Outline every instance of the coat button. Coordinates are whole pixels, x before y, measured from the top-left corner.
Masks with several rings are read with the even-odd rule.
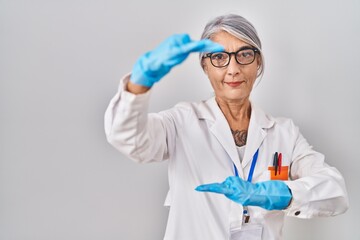
[[[302,212],[299,211],[297,211],[293,214],[295,214],[295,216],[297,216]]]

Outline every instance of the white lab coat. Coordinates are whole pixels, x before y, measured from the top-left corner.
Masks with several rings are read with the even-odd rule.
[[[259,224],[263,225],[262,239],[270,240],[281,239],[284,219],[285,215],[306,218],[322,216],[332,216],[345,212],[348,207],[348,198],[343,178],[337,170],[324,162],[324,156],[312,149],[291,120],[283,118],[274,118],[266,114],[259,108],[253,104],[248,132],[247,144],[242,162],[241,162],[228,124],[214,98],[198,103],[180,103],[173,108],[159,113],[147,113],[151,91],[141,95],[134,95],[124,90],[124,84],[130,79],[128,74],[121,80],[118,92],[111,101],[105,115],[105,130],[108,141],[122,153],[137,162],[144,163],[168,160],[169,192],[165,203],[170,209],[164,240],[229,240],[230,229],[242,226],[242,206],[233,202],[220,194],[198,192],[194,190],[196,186],[206,183],[221,182],[228,176],[234,175],[233,163],[238,168],[240,177],[247,179],[253,155],[259,147],[259,154],[252,182],[266,181],[271,179],[268,167],[272,165],[274,152],[281,152],[283,156],[283,166],[290,166],[289,181],[285,181],[293,193],[292,204],[284,211],[268,211],[258,207],[249,207],[251,224]]]

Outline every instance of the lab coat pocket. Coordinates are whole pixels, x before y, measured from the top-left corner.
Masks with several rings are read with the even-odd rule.
[[[272,166],[269,166],[268,169],[270,174],[270,180],[281,180],[286,181],[288,180],[289,172],[289,167],[290,163],[289,159],[290,159],[286,153],[279,153],[281,152],[275,154],[280,157],[277,158],[277,160],[275,164],[275,160],[276,159],[272,160]],[[271,158],[275,158],[275,155],[274,157]],[[275,166],[276,164],[276,168]]]
[[[268,169],[270,172],[270,179],[273,180],[284,180],[284,181],[288,180],[289,171],[289,167],[287,166],[282,166],[278,168],[276,172],[275,171],[275,167],[268,167]]]
[[[241,228],[242,229],[235,229],[231,231],[231,236],[230,240],[244,240],[242,239],[251,240],[261,240],[262,238],[262,236],[263,226],[259,224],[243,224]]]

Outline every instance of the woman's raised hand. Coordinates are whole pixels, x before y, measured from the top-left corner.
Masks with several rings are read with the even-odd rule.
[[[133,67],[130,79],[130,82],[139,85],[149,88],[167,74],[171,69],[173,67],[183,62],[191,52],[210,52],[223,51],[224,47],[208,39],[204,39],[199,41],[193,41],[188,34],[176,34],[169,37],[156,48],[153,50],[146,53],[139,58]]]

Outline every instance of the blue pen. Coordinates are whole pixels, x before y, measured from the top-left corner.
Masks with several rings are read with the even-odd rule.
[[[278,163],[278,154],[276,151],[274,155],[273,165],[275,168],[275,177],[277,175]]]

